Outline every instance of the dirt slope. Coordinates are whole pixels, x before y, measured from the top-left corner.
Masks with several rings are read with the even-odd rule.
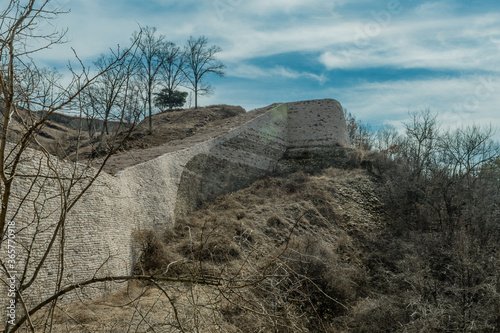
[[[147,135],[147,121],[143,121],[125,143],[123,149],[108,160],[104,169],[108,173],[113,174],[125,168],[157,157],[169,152],[179,150],[207,140],[222,134],[245,123],[267,111],[269,107],[259,109],[247,112],[238,107],[224,106],[215,106],[206,108],[177,111],[155,115],[152,135]],[[95,160],[94,166],[100,166],[101,160]]]
[[[136,273],[153,274],[164,271],[169,277],[188,276],[193,274],[217,276],[232,280],[259,280],[262,273],[270,277],[264,281],[238,289],[179,283],[162,284],[162,290],[150,285],[134,284],[93,304],[70,306],[58,315],[59,323],[54,331],[61,332],[77,328],[83,332],[125,332],[130,327],[132,331],[193,332],[334,332],[349,320],[348,311],[368,294],[369,270],[366,264],[368,254],[363,250],[383,230],[381,205],[376,196],[374,179],[365,170],[351,170],[329,169],[317,175],[309,175],[301,172],[284,177],[272,177],[260,180],[248,188],[215,199],[190,216],[178,222],[175,228],[162,234],[147,230],[137,231],[136,239],[147,255],[136,268]],[[173,311],[174,307],[178,314],[178,322]]]
[[[125,168],[154,158],[171,151],[176,150],[210,139],[238,126],[267,111],[269,107],[247,112],[240,106],[218,105],[195,109],[176,110],[153,115],[152,120],[153,133],[148,135],[148,118],[142,120],[125,140],[118,152],[110,160],[104,171],[113,174]],[[97,146],[99,134],[102,129],[102,121],[83,119],[73,116],[58,113],[54,113],[44,123],[42,127],[37,130],[36,141],[50,153],[64,159],[74,160],[77,144],[80,148],[77,156],[80,161],[92,160],[91,164],[99,167],[102,160],[92,158],[94,150]],[[8,139],[16,143],[24,132],[22,122],[30,123],[41,119],[44,115],[40,113],[29,113],[22,109],[18,109],[19,117],[15,115],[11,118],[8,135]],[[115,130],[118,123],[111,121],[109,127],[111,131]],[[38,149],[38,144],[32,144],[33,148]],[[3,109],[0,103],[0,115]],[[117,137],[122,138],[123,134]],[[88,130],[93,127],[93,131]],[[81,126],[82,130],[78,131]]]

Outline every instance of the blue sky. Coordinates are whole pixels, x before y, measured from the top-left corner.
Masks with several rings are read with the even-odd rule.
[[[139,1],[120,0],[58,0],[58,7],[71,9],[71,13],[63,15],[55,22],[61,28],[68,27],[70,42],[45,52],[41,60],[52,66],[65,63],[72,57],[71,46],[87,64],[110,47],[127,44],[132,33],[139,26],[154,26],[171,41],[181,45],[191,36],[205,35],[209,41],[222,47],[219,57],[227,66],[226,77],[210,79],[216,89],[212,96],[200,98],[200,105],[223,103],[242,106],[248,110],[278,102],[323,98],[334,98],[360,119],[376,128],[385,123],[400,126],[408,117],[408,112],[428,108],[439,113],[441,123],[446,127],[455,127],[474,123],[500,125],[500,2],[496,0],[476,1],[454,0],[432,1],[400,0],[369,1],[365,0],[187,0],[180,1],[160,0]]]

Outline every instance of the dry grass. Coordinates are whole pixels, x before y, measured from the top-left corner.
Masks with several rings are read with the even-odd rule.
[[[127,289],[91,303],[74,305],[58,313],[56,331],[66,332],[68,325],[90,332],[125,332],[129,326],[138,331],[180,332],[179,323],[186,332],[311,332],[331,330],[335,319],[348,313],[359,299],[366,296],[369,277],[359,246],[361,241],[356,235],[376,230],[381,224],[372,207],[364,204],[370,201],[376,202],[373,191],[374,183],[364,170],[345,171],[330,169],[314,176],[300,172],[284,177],[264,178],[246,189],[219,197],[205,204],[202,209],[177,222],[174,228],[161,233],[145,230],[136,233],[135,240],[142,253],[135,272],[143,274],[164,274],[171,277],[194,276],[217,276],[230,281],[259,282],[234,289],[227,284],[217,287],[179,283],[161,284],[163,291],[153,284],[130,284]],[[175,318],[174,307],[178,314],[178,322]]]
[[[197,109],[177,110],[153,115],[152,121],[153,127],[153,134],[148,136],[148,119],[141,121],[126,139],[123,134],[115,134],[119,123],[110,119],[108,126],[111,131],[109,135],[104,135],[103,147],[107,147],[107,142],[124,141],[119,152],[134,151],[140,156],[142,149],[160,146],[166,143],[205,133],[210,137],[212,132],[225,128],[228,122],[234,121],[238,124],[244,122],[261,113],[265,110],[247,113],[240,106],[214,105]],[[93,120],[93,126],[98,130],[88,133],[88,120],[54,112],[37,132],[35,137],[39,144],[50,153],[64,159],[75,159],[76,146],[79,145],[78,158],[82,160],[95,158],[101,129],[103,121],[98,119]],[[22,121],[29,122],[31,118],[38,119],[43,115],[36,113],[30,114],[20,108],[19,113],[21,119],[14,115],[9,128],[8,139],[13,142],[17,142],[23,130]],[[128,125],[122,123],[121,132],[128,132]],[[114,164],[113,168],[119,170],[124,167]],[[39,149],[38,145],[33,144],[34,148]],[[0,105],[0,113],[4,107]],[[82,131],[77,130],[82,126]],[[106,148],[101,153],[106,153]],[[111,167],[105,170],[109,171]]]
[[[473,260],[475,252],[465,253],[464,247],[446,248],[444,236],[437,233],[409,231],[402,236],[388,219],[387,209],[377,195],[381,179],[364,169],[341,170],[331,168],[313,175],[301,173],[261,179],[245,189],[218,197],[204,204],[203,208],[176,223],[174,228],[163,232],[143,230],[134,235],[143,255],[137,263],[136,272],[146,274],[163,274],[170,277],[218,277],[223,284],[217,286],[177,282],[163,283],[132,283],[126,288],[105,298],[60,309],[56,317],[55,332],[126,332],[265,332],[445,332],[449,331],[494,332],[500,322],[500,293],[498,289],[500,256],[493,254],[488,258]],[[497,268],[484,276],[479,274],[484,261]],[[474,288],[464,289],[452,281],[475,284]],[[462,278],[472,276],[474,281]],[[455,235],[465,238],[466,233]]]

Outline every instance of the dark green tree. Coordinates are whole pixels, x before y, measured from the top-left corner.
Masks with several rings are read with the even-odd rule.
[[[166,88],[161,90],[161,92],[157,93],[155,99],[155,105],[159,108],[163,110],[167,108],[171,110],[175,107],[181,107],[185,104],[188,93],[176,90],[174,91],[171,89]]]

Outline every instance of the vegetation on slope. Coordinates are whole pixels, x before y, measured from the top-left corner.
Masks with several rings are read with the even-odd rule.
[[[376,197],[374,180],[364,169],[350,170],[329,169],[317,175],[309,175],[301,172],[284,177],[270,177],[256,182],[249,188],[217,198],[187,218],[177,221],[176,227],[161,234],[151,230],[138,231],[135,236],[143,255],[137,263],[136,273],[140,275],[161,275],[175,278],[198,277],[198,284],[173,283],[161,286],[173,301],[172,303],[155,285],[136,285],[102,302],[120,306],[118,311],[97,303],[89,306],[84,310],[80,307],[67,310],[72,315],[76,312],[85,313],[87,317],[79,320],[63,320],[70,327],[81,327],[82,323],[90,331],[114,328],[117,333],[126,330],[128,325],[146,332],[149,324],[161,330],[184,331],[213,331],[218,327],[226,332],[237,331],[249,332],[268,331],[290,332],[311,331],[325,331],[344,325],[344,318],[358,299],[368,296],[369,276],[362,248],[382,231],[381,204]],[[148,324],[140,319],[130,321],[140,304],[143,315],[147,314]],[[210,279],[221,281],[222,285],[214,286],[203,284]],[[178,313],[178,323],[173,312],[174,306]],[[138,297],[144,289],[146,296]]]
[[[498,151],[488,130],[473,127],[450,132],[440,132],[429,112],[415,114],[404,136],[395,137],[382,152],[359,152],[354,154],[349,169],[328,169],[311,174],[301,172],[262,179],[246,189],[219,197],[188,217],[177,222],[175,228],[160,233],[156,230],[141,230],[134,236],[142,253],[136,264],[136,274],[167,277],[176,282],[130,284],[128,289],[85,307],[73,306],[59,316],[61,330],[77,327],[90,331],[152,330],[178,332],[186,331],[261,332],[497,332],[500,328],[500,255],[497,245],[500,239],[499,208],[500,174]],[[372,143],[383,146],[383,139]]]
[[[39,129],[34,133],[32,140],[37,142],[49,153],[64,159],[74,160],[78,150],[78,157],[82,162],[98,156],[105,156],[113,145],[120,143],[120,147],[116,153],[127,151],[139,152],[146,148],[157,147],[166,143],[187,138],[196,135],[210,134],[216,128],[224,127],[225,123],[234,122],[234,127],[262,113],[262,110],[247,112],[239,106],[219,105],[212,105],[195,109],[176,110],[166,113],[160,113],[152,116],[153,134],[148,136],[148,118],[136,124],[125,125],[115,121],[108,121],[107,125],[110,133],[106,135],[103,126],[103,121],[96,118],[82,118],[59,113],[52,113]],[[11,142],[17,142],[23,134],[24,129],[23,124],[30,119],[36,121],[40,120],[44,113],[38,112],[29,112],[19,107],[18,113],[12,117],[12,122],[6,137]],[[104,136],[104,147],[98,154],[99,137],[102,132]],[[0,114],[4,115],[4,106],[0,101]],[[32,148],[41,149],[33,143]],[[114,167],[122,168],[118,164]]]

